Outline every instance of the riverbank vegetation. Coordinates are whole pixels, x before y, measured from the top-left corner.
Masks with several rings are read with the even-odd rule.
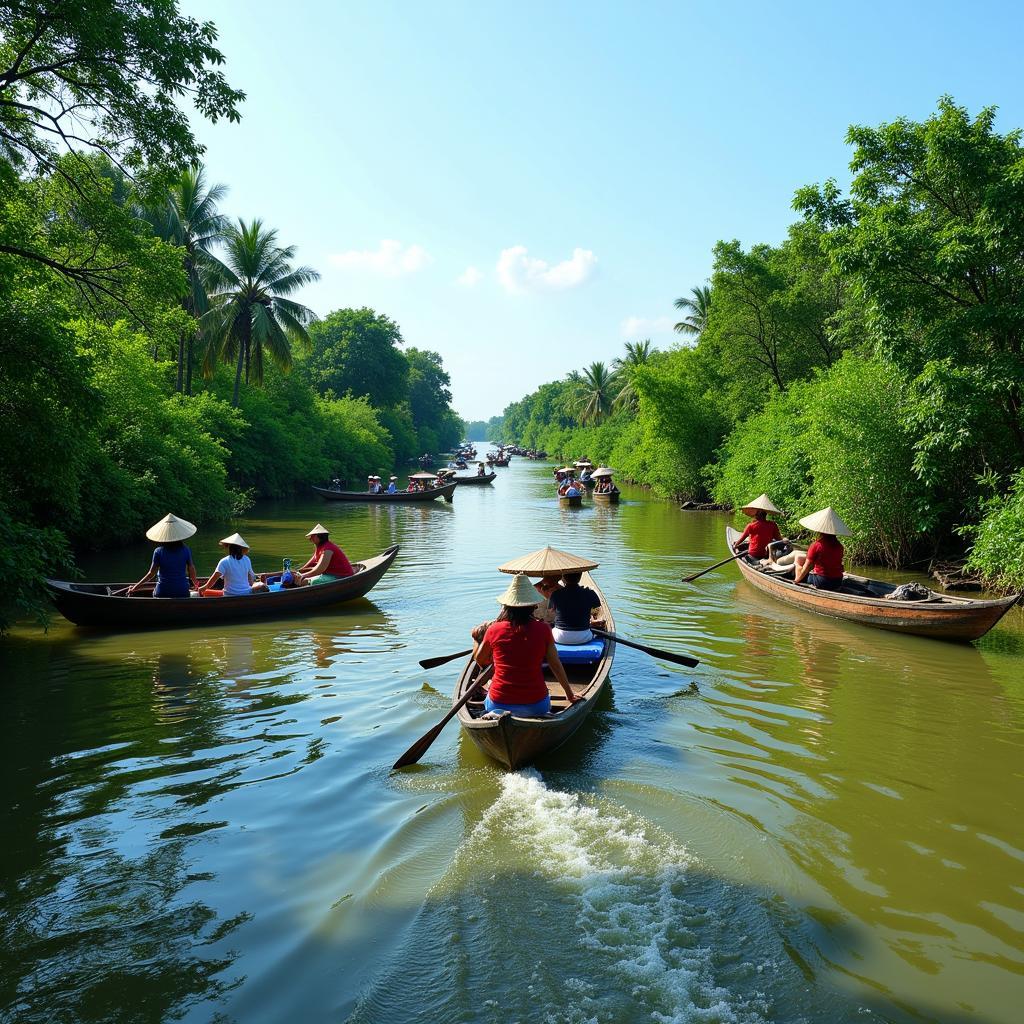
[[[1024,263],[1024,152],[1019,131],[997,133],[994,108],[973,115],[945,97],[931,117],[849,129],[853,178],[846,196],[834,182],[799,189],[793,202],[799,217],[779,245],[720,242],[714,249],[711,281],[676,300],[682,345],[662,352],[628,350],[615,368],[597,362],[508,406],[490,434],[568,458],[585,453],[665,495],[738,504],[765,490],[786,510],[784,527],[792,531],[801,515],[831,503],[854,528],[853,555],[897,566],[931,554],[967,551],[969,564],[997,586],[1024,586]]]
[[[405,346],[398,324],[369,309],[339,309],[320,320],[293,295],[319,276],[260,219],[231,221],[220,212],[227,186],[207,182],[200,163],[202,152],[178,103],[184,96],[208,120],[238,120],[244,95],[226,83],[214,26],[182,16],[173,5],[104,0],[81,10],[9,4],[0,15],[0,499],[1,630],[17,617],[44,613],[43,576],[73,573],[73,550],[133,540],[168,509],[196,521],[227,517],[260,496],[281,496],[334,476],[354,482],[423,451],[446,447],[458,440],[463,426],[450,407],[450,382],[438,354]]]

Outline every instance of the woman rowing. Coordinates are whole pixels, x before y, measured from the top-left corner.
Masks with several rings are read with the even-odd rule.
[[[194,525],[169,513],[166,517],[146,531],[146,537],[159,545],[153,553],[150,569],[145,576],[127,590],[127,595],[131,596],[155,575],[157,581],[152,596],[160,598],[188,598],[190,594],[190,581],[193,589],[198,589],[198,580],[190,549],[183,542],[194,535],[197,529]]]
[[[237,532],[229,537],[223,539],[218,543],[227,549],[227,553],[219,562],[205,585],[200,592],[202,596],[206,596],[217,587],[218,582],[224,581],[222,593],[224,597],[244,596],[267,589],[266,584],[255,576],[248,554],[249,546]]]
[[[826,508],[799,520],[800,525],[817,533],[818,537],[809,547],[806,554],[797,553],[795,560],[796,570],[794,581],[798,584],[805,580],[818,590],[836,591],[841,588],[844,577],[844,547],[838,539],[839,535],[851,535],[851,531],[831,507]]]
[[[768,513],[782,514],[766,494],[761,495],[740,509],[744,514],[753,517],[733,546],[734,552],[739,553],[741,547],[746,541],[747,549],[744,556],[748,562],[755,563],[769,556],[769,545],[782,540],[781,532],[776,522],[767,518]]]

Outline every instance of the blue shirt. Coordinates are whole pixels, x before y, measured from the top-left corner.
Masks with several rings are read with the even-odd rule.
[[[158,571],[154,597],[188,597],[190,586],[187,567],[192,560],[191,550],[185,544],[178,547],[165,547],[161,545],[156,548],[153,554],[152,564]]]

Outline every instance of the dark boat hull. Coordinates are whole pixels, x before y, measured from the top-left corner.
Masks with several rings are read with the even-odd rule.
[[[610,492],[592,492],[591,496],[595,503],[602,504],[619,504],[620,500],[620,492],[617,490]]]
[[[850,574],[846,578],[880,595],[876,597],[818,590],[807,584],[799,584],[761,571],[741,559],[736,562],[744,578],[756,588],[793,606],[819,614],[902,633],[946,640],[967,642],[978,639],[991,629],[1016,602],[1020,595],[994,600],[979,600],[951,595],[940,595],[938,600],[915,602],[886,600],[882,595],[893,590],[895,585]],[[727,528],[727,543],[731,546],[740,536],[735,530]]]
[[[452,483],[425,491],[408,492],[400,491],[394,494],[372,494],[368,492],[357,492],[335,491],[330,489],[313,486],[313,491],[326,500],[336,501],[389,504],[399,503],[427,502],[443,496],[447,501],[451,501],[456,485]]]
[[[558,500],[560,507],[567,508],[578,508],[582,507],[582,496],[559,496]]]
[[[490,484],[496,477],[497,473],[491,472],[482,476],[477,476],[455,477],[455,482],[460,486],[470,486],[474,485],[479,486]]]
[[[354,575],[331,583],[237,597],[176,598],[155,598],[151,596],[129,596],[115,593],[131,584],[79,584],[53,580],[45,581],[52,599],[62,615],[77,625],[103,628],[111,631],[183,627],[218,621],[237,621],[279,617],[362,598],[376,585],[394,561],[399,548],[396,544],[381,554],[356,565]]]
[[[534,719],[505,714],[495,720],[478,717],[483,711],[482,699],[468,703],[458,713],[459,723],[472,741],[483,753],[512,770],[528,765],[561,745],[577,731],[593,709],[608,679],[615,653],[615,642],[607,641],[603,657],[592,666],[580,665],[565,666],[572,688],[584,698],[571,706],[564,704],[561,688],[549,671],[545,673],[555,708],[560,702],[562,709],[552,718]],[[465,665],[454,694],[456,702],[464,695],[480,670],[471,658]],[[581,582],[598,593],[602,600],[601,612],[609,632],[614,632],[614,621],[603,594],[586,572]]]

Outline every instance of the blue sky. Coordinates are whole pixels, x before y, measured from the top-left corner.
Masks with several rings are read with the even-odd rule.
[[[1024,16],[1018,5],[989,3],[452,3],[219,0],[182,0],[185,12],[217,23],[229,81],[248,93],[241,125],[198,123],[210,179],[230,185],[225,213],[263,219],[323,277],[300,297],[320,315],[338,307],[368,305],[398,320],[407,344],[439,351],[452,377],[455,407],[466,418],[486,418],[540,384],[596,359],[613,359],[625,341],[649,337],[660,348],[672,346],[673,299],[707,279],[715,240],[778,241],[794,217],[790,204],[795,188],[833,176],[846,183],[850,151],[843,141],[847,125],[926,117],[944,92],[972,110],[995,103],[1002,131],[1024,125],[1020,48]]]

